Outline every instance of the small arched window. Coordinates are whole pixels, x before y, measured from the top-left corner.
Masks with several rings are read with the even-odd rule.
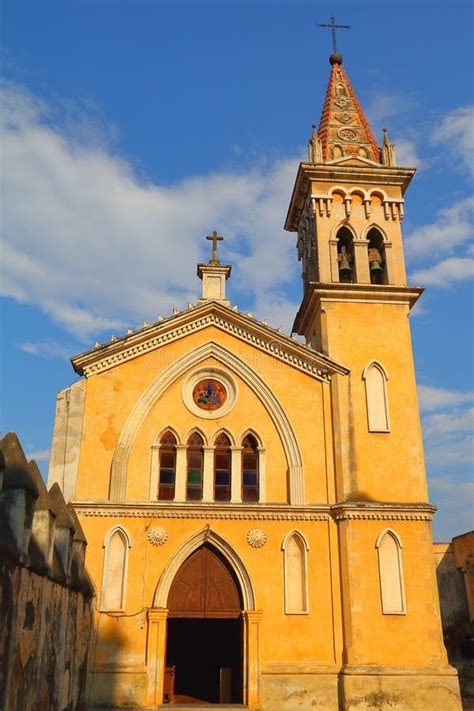
[[[375,361],[373,361],[364,368],[362,377],[365,382],[368,423],[368,428],[370,432],[390,432],[390,427],[386,383],[388,376],[382,365]]]
[[[405,599],[401,551],[402,545],[400,539],[394,531],[387,529],[380,534],[376,542],[378,557],[382,612],[385,614],[405,614]]]
[[[383,236],[376,228],[371,228],[367,234],[368,244],[368,255],[370,278],[372,284],[381,284],[388,283],[387,280],[385,252]]]
[[[336,144],[334,146],[332,151],[333,159],[341,158],[344,154],[343,149],[342,147]]]
[[[203,490],[203,474],[204,452],[203,447],[204,443],[202,437],[197,433],[193,433],[189,438],[187,444],[187,475],[186,500],[193,501],[202,500]]]
[[[242,462],[242,498],[243,502],[257,502],[259,498],[259,454],[257,441],[253,435],[249,434],[243,439]]]
[[[285,613],[290,614],[303,614],[308,612],[307,577],[307,558],[306,554],[308,547],[307,543],[303,536],[296,531],[294,531],[285,538],[282,547],[284,554],[285,598]]]
[[[101,609],[111,611],[119,611],[124,609],[124,599],[125,593],[128,550],[130,543],[126,534],[120,527],[109,532],[104,544],[104,568],[101,601]]]
[[[160,465],[158,497],[159,500],[173,500],[175,495],[176,459],[176,439],[172,432],[168,431],[163,434],[160,441],[159,460]]]
[[[215,443],[214,460],[214,501],[230,501],[231,497],[231,456],[230,441],[226,434],[222,433],[217,438]]]
[[[354,253],[353,236],[349,229],[345,227],[341,227],[337,234],[337,256],[339,277],[339,281],[343,283],[350,283],[355,282]]]

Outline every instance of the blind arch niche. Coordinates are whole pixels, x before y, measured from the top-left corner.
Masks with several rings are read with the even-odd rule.
[[[126,530],[119,526],[110,530],[104,541],[104,566],[101,596],[101,611],[123,611],[125,606],[125,595],[128,560],[128,551],[132,544]]]
[[[287,535],[284,540],[282,546],[284,557],[284,577],[285,599],[285,614],[308,614],[308,586],[307,563],[307,551],[309,547],[305,537],[299,532],[295,530]]]
[[[383,614],[406,614],[403,572],[401,550],[403,546],[399,536],[391,529],[386,529],[379,534],[375,545],[377,550],[379,571],[382,610]]]
[[[362,378],[365,383],[368,425],[369,432],[390,432],[390,425],[386,383],[388,379],[388,375],[382,364],[374,360],[369,363],[363,371]]]

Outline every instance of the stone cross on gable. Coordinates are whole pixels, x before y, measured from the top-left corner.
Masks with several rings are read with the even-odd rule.
[[[212,250],[212,258],[210,261],[211,264],[219,264],[218,254],[217,249],[217,241],[223,241],[223,237],[218,235],[216,230],[214,230],[211,236],[206,236],[206,240],[212,241],[213,245]]]

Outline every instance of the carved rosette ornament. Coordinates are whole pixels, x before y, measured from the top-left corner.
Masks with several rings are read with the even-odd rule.
[[[168,534],[167,530],[163,527],[157,526],[152,526],[148,528],[147,535],[148,541],[153,545],[160,546],[166,543],[168,538]]]
[[[267,535],[265,531],[259,528],[253,528],[248,531],[246,538],[249,545],[255,548],[260,548],[266,544],[267,540]]]

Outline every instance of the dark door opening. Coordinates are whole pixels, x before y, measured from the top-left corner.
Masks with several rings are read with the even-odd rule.
[[[211,619],[176,618],[168,620],[166,666],[175,668],[173,703],[242,703],[242,670],[241,666],[242,652],[242,619]]]
[[[243,642],[242,603],[239,585],[232,570],[223,556],[210,545],[204,544],[183,563],[172,583],[168,597],[169,615],[168,619],[165,684],[164,692],[169,703],[242,703],[243,671]]]

